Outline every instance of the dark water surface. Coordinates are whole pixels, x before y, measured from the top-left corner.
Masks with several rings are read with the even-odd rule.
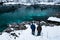
[[[14,11],[6,13],[0,13],[0,31],[2,31],[6,28],[8,27],[4,25],[6,25],[6,24],[15,22],[19,23],[25,21],[27,21],[36,20],[36,19],[37,18],[38,21],[38,19],[41,20],[39,19],[40,18],[43,19],[47,18],[47,17],[52,15],[56,12],[59,12],[60,11],[59,8],[57,9],[50,8],[42,10],[39,8],[35,9],[32,7],[30,8],[22,7],[18,9],[17,9]],[[38,17],[40,17],[38,18],[37,17]]]

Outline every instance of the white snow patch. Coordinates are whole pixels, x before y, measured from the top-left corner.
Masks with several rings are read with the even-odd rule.
[[[60,18],[54,17],[49,17],[47,20],[55,21],[60,22]]]

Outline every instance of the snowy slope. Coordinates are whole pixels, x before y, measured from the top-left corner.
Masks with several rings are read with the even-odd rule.
[[[15,37],[5,32],[4,31],[2,35],[0,35],[0,40],[56,40],[60,40],[60,26],[56,26],[52,27],[48,26],[42,26],[42,29],[41,36],[36,36],[36,32],[34,37],[31,33],[30,25],[26,25],[27,27],[27,29],[25,30],[21,30],[13,31],[20,37],[18,37],[15,39],[13,38]],[[20,33],[20,35],[17,34]],[[37,25],[36,26],[37,28]],[[36,31],[37,31],[37,30],[36,29]]]

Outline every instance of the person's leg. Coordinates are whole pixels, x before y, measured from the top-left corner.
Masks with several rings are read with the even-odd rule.
[[[34,30],[34,34],[35,36],[35,32]]]
[[[40,34],[40,31],[39,30],[37,36],[41,35]]]
[[[32,35],[35,35],[35,31],[32,31]]]

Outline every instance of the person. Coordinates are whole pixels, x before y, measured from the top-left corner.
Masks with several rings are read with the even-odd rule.
[[[32,31],[32,35],[35,35],[35,26],[32,22],[31,29]]]
[[[37,32],[38,30],[37,36],[41,35],[41,32],[42,28],[40,24],[40,22],[37,28]]]

